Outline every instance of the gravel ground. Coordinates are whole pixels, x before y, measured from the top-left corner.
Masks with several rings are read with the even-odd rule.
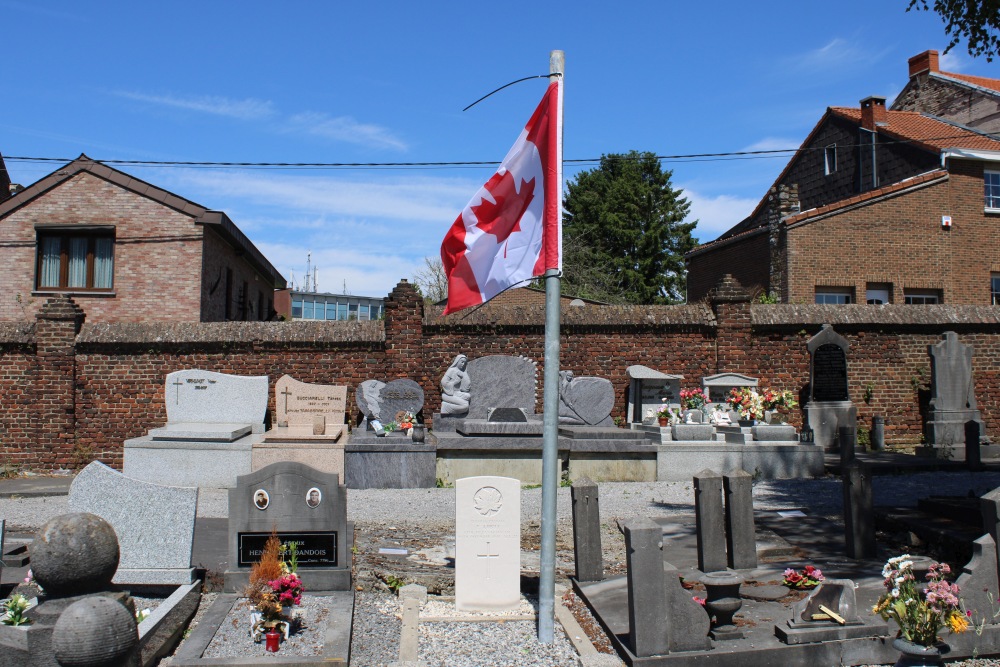
[[[321,656],[325,631],[325,620],[329,614],[329,602],[331,598],[319,596],[303,595],[301,604],[294,606],[294,613],[299,619],[299,628],[281,643],[281,651],[284,655],[307,656]],[[204,658],[221,658],[262,657],[268,655],[264,642],[256,643],[249,640],[250,615],[251,606],[237,601],[203,655]]]
[[[534,621],[509,621],[501,623],[420,623],[420,657],[429,665],[550,665],[577,665],[575,653],[562,633],[552,646],[540,646],[535,639]],[[357,523],[359,531],[380,531],[390,534],[396,529],[417,528],[448,533],[454,526],[454,489],[407,489],[403,490],[351,490],[348,494],[348,517]],[[693,510],[693,491],[691,482],[600,483],[601,520],[609,537],[616,533],[614,520],[640,515],[690,514]],[[396,598],[388,593],[366,590],[357,594],[352,663],[369,667],[384,666],[397,659],[400,623]],[[876,477],[873,484],[875,505],[914,506],[918,498],[930,495],[980,495],[1000,485],[1000,473],[935,472],[909,475]],[[841,482],[836,477],[813,480],[760,481],[754,484],[754,505],[757,510],[800,508],[809,513],[836,518],[841,512]],[[66,496],[42,498],[0,499],[0,517],[6,518],[9,531],[35,530],[51,517],[68,512]],[[522,490],[523,531],[527,534],[537,534],[542,489]],[[198,515],[204,517],[227,517],[227,495],[225,490],[204,491],[199,498]],[[560,534],[570,528],[569,488],[558,489],[558,519]],[[965,667],[1000,667],[1000,660],[982,659],[953,663]],[[245,634],[245,626],[233,630]]]

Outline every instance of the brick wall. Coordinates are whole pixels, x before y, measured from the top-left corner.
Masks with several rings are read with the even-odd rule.
[[[893,110],[922,112],[990,133],[1000,132],[1000,116],[996,94],[990,95],[965,86],[934,78],[925,73],[914,76],[893,103]]]
[[[411,377],[424,387],[426,420],[440,407],[439,379],[458,352],[473,358],[492,354],[525,355],[540,364],[536,411],[541,411],[545,315],[542,306],[513,306],[440,317],[440,308],[424,310],[414,287],[402,281],[387,299],[385,321],[81,324],[81,311],[66,297],[47,302],[35,323],[0,325],[0,462],[41,470],[78,467],[95,458],[120,468],[124,442],[166,422],[162,383],[169,372],[192,368],[242,375],[266,375],[270,378],[269,415],[274,413],[273,384],[286,373],[301,381],[349,386],[348,405],[353,413],[355,387],[364,380]],[[628,366],[638,364],[685,376],[684,387],[700,387],[701,377],[729,370],[761,378],[761,384],[804,394],[810,373],[806,343],[826,322],[849,341],[849,392],[864,427],[875,414],[886,417],[886,441],[893,446],[920,442],[930,368],[927,347],[940,341],[944,331],[955,330],[964,343],[973,345],[976,397],[990,436],[1000,436],[1000,311],[972,306],[841,306],[751,304],[740,284],[730,280],[716,287],[711,302],[684,306],[586,306],[563,309],[560,329],[561,367],[581,376],[607,377],[616,389],[614,416],[625,417]],[[792,423],[802,424],[797,412]]]

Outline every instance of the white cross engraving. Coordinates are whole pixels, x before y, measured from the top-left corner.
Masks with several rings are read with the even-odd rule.
[[[491,579],[490,574],[490,569],[489,565],[490,559],[499,558],[499,554],[490,554],[490,544],[488,541],[486,544],[485,554],[477,554],[477,558],[482,558],[486,559],[486,578],[487,580]]]

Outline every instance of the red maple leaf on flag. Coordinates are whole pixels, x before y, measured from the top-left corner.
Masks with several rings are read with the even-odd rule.
[[[478,220],[477,227],[489,234],[494,235],[499,243],[505,242],[512,232],[519,231],[519,221],[534,198],[535,178],[528,181],[521,180],[520,193],[514,188],[514,178],[508,170],[502,176],[498,172],[483,186],[492,196],[496,203],[483,199],[478,205],[470,208]]]

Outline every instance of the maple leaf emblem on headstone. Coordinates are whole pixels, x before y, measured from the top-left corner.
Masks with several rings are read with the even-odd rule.
[[[515,188],[515,179],[508,170],[502,174],[497,173],[483,186],[492,196],[496,203],[483,199],[479,204],[470,208],[478,220],[477,227],[489,234],[494,235],[499,243],[505,242],[513,231],[519,231],[519,223],[522,216],[534,198],[535,179],[526,182],[522,179],[519,193]]]

